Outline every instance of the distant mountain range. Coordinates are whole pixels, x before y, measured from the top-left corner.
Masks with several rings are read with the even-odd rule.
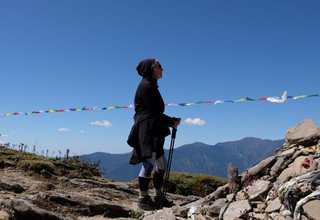
[[[209,145],[198,142],[191,144],[184,145],[175,149],[174,150],[171,170],[175,171],[207,174],[227,178],[227,167],[230,162],[234,164],[238,168],[239,172],[243,172],[243,171],[271,155],[284,144],[284,140],[275,140],[275,141],[250,137],[242,139],[242,140],[218,143],[215,145]],[[128,181],[137,178],[141,165],[132,166],[128,163],[131,153],[119,154],[114,154],[99,152],[80,156],[83,160],[93,163],[100,161],[99,167],[103,171],[106,178],[118,181]],[[165,154],[169,154],[167,150]]]

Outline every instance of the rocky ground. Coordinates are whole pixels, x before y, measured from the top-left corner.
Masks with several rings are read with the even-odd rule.
[[[136,203],[138,195],[138,191],[136,188],[136,183],[122,183],[100,178],[90,179],[80,179],[55,176],[44,171],[40,174],[22,171],[8,165],[2,165],[0,172],[1,177],[0,182],[0,220],[19,219],[28,219],[32,220],[43,219],[49,220],[68,219],[108,219],[110,218],[131,219],[139,218],[144,213],[138,209]],[[196,200],[196,197],[187,197],[169,194],[168,196],[178,205],[182,205]]]
[[[320,137],[320,129],[310,120],[305,120],[286,132],[286,142],[275,154],[259,163],[238,176],[235,168],[230,176],[230,182],[204,198],[188,197],[170,194],[169,198],[175,202],[176,206],[152,212],[144,212],[137,209],[136,202],[138,194],[135,183],[120,183],[100,178],[86,179],[71,178],[56,176],[44,171],[40,174],[25,172],[15,168],[9,163],[0,163],[0,220],[21,219],[112,219],[142,219],[146,220],[159,219],[224,219],[228,220],[239,219],[273,219],[277,220],[306,219],[320,220]]]

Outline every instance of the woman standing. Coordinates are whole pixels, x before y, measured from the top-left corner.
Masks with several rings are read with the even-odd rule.
[[[170,131],[169,127],[177,128],[180,123],[181,119],[179,118],[170,117],[164,114],[165,106],[164,102],[158,88],[158,80],[162,78],[162,67],[158,60],[154,59],[141,60],[136,68],[137,72],[142,78],[135,95],[134,102],[135,107],[134,124],[129,135],[128,144],[135,149],[133,149],[132,156],[129,163],[134,165],[142,162],[142,167],[139,174],[139,187],[140,191],[138,201],[138,207],[147,210],[151,210],[159,208],[163,206],[167,207],[174,206],[173,202],[168,201],[164,196],[162,192],[163,181],[167,165],[167,160],[164,153],[164,147],[165,137],[169,135]],[[154,167],[153,182],[155,192],[154,199],[151,198],[148,193],[151,174]]]

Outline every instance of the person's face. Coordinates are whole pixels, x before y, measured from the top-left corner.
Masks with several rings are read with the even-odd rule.
[[[161,79],[162,77],[162,71],[163,71],[162,67],[160,63],[157,63],[154,68],[154,76],[156,79],[157,80]]]

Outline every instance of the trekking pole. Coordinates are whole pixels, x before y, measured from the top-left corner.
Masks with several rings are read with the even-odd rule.
[[[171,166],[172,158],[173,154],[174,144],[176,136],[177,129],[173,128],[172,131],[170,147],[169,152],[168,159],[167,168],[164,181],[163,194],[165,197],[166,195],[166,193],[168,189],[169,175],[170,177]]]

